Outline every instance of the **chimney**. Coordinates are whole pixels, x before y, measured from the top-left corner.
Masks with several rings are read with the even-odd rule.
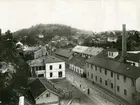
[[[122,26],[122,52],[121,61],[123,61],[124,62],[126,54],[127,54],[127,38],[126,25],[124,23]]]
[[[24,96],[20,96],[19,99],[19,105],[24,105]]]

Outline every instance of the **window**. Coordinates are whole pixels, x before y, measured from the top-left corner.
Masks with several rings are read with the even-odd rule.
[[[54,76],[53,75],[53,73],[50,73],[50,77]]]
[[[111,77],[113,77],[113,72],[111,72]]]
[[[132,80],[132,86],[135,86],[135,83],[133,79]]]
[[[52,70],[52,65],[50,65],[50,70]]]
[[[35,67],[32,67],[32,70],[35,70]]]
[[[97,75],[95,78],[97,82]]]
[[[62,77],[62,71],[60,71],[59,73],[58,71],[58,76],[61,77]]]
[[[100,72],[101,74],[102,70],[100,67]]]
[[[39,69],[38,65],[37,67],[36,65],[36,71],[40,70]]]
[[[107,70],[105,68],[105,75],[107,75]]]
[[[47,92],[46,97],[50,97],[50,93],[48,93]]]
[[[42,66],[42,69],[45,70],[45,66]]]
[[[62,67],[61,63],[59,66],[59,69],[63,68]]]
[[[89,77],[89,73],[88,71],[88,75]]]
[[[44,77],[44,74],[38,74],[38,77]]]
[[[93,74],[91,74],[91,78],[93,78]]]
[[[100,83],[102,83],[102,78],[100,78]]]
[[[135,99],[135,95],[136,94],[132,93],[132,99]]]
[[[117,91],[119,92],[120,91],[120,87],[118,85],[117,87]]]
[[[93,65],[91,65],[92,70],[93,69]]]
[[[111,83],[111,87],[113,90],[113,83]]]
[[[41,68],[43,67],[39,66],[39,70],[43,69]]]
[[[127,95],[127,91],[128,90],[124,89],[124,95]]]
[[[89,68],[89,64],[87,62],[87,68]]]
[[[105,80],[105,84],[107,87],[107,80]]]
[[[119,81],[119,74],[117,74],[117,78]]]
[[[97,66],[95,66],[95,70],[97,71]]]
[[[126,76],[124,76],[124,82],[126,82]]]

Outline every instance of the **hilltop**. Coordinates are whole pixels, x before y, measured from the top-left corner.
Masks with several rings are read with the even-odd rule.
[[[92,32],[81,30],[74,28],[71,27],[66,25],[58,24],[40,24],[36,25],[26,29],[22,29],[17,31],[13,33],[14,37],[15,38],[19,40],[21,40],[21,42],[26,43],[28,45],[41,44],[45,44],[51,41],[52,41],[52,39],[56,36],[62,37],[66,37],[68,40],[72,40],[73,37],[78,37],[82,36],[83,37],[87,37],[88,35],[92,35]],[[39,38],[39,35],[43,35],[43,39]]]

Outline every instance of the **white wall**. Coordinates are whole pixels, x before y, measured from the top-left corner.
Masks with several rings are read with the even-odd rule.
[[[46,66],[46,78],[48,79],[52,79],[65,78],[65,62],[58,62],[54,63],[47,63]],[[59,71],[62,71],[62,77],[59,77],[58,74]],[[50,75],[51,71],[53,74],[53,75],[51,78]],[[50,70],[50,65],[52,65],[52,70]],[[61,69],[59,69],[59,65],[61,64]]]
[[[52,93],[49,92],[46,90],[39,98],[36,99],[36,104],[41,104],[41,103],[50,103],[50,105],[54,105],[53,103],[56,102],[56,104],[55,105],[58,105],[59,102],[59,97],[56,95]],[[50,97],[46,97],[46,94],[50,93]],[[52,104],[51,103],[52,103]]]
[[[118,52],[114,52],[108,51],[108,57],[113,58],[117,57],[119,53]]]

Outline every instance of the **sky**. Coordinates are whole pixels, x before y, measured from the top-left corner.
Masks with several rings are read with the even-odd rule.
[[[0,0],[0,28],[2,29],[2,33],[9,29],[13,32],[18,30],[20,29],[27,28],[40,23],[47,24],[55,23],[69,25],[75,28],[94,31],[95,32],[97,32],[109,30],[121,30],[122,28],[122,24],[126,24],[127,29],[131,29],[140,30],[140,0]]]

